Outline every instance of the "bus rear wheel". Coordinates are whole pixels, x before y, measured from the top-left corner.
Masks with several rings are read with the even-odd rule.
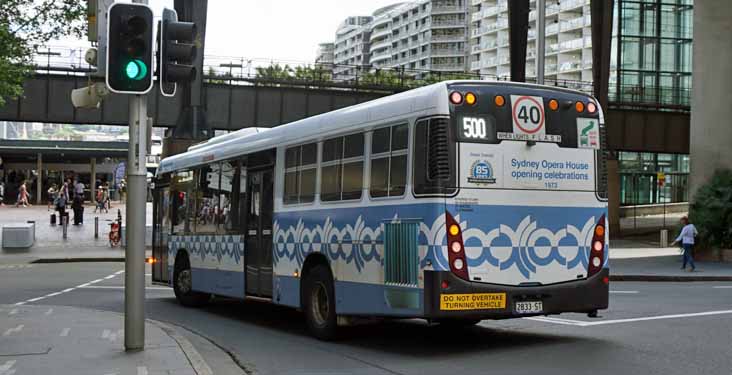
[[[186,256],[182,256],[176,259],[174,270],[173,281],[173,287],[175,295],[180,304],[187,307],[195,307],[202,306],[210,300],[211,296],[210,294],[202,293],[193,291],[192,286],[192,275],[189,261]]]
[[[304,281],[305,287],[304,300],[304,310],[308,327],[312,335],[322,340],[331,340],[336,338],[337,324],[337,318],[335,308],[335,296],[332,275],[326,267],[320,265],[313,268]]]

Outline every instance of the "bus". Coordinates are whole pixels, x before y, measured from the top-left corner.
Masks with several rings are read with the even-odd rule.
[[[182,306],[200,306],[215,296],[262,300],[302,310],[310,332],[320,339],[333,339],[338,327],[365,318],[421,318],[435,324],[468,325],[484,320],[549,315],[572,312],[592,315],[608,307],[609,284],[607,210],[603,112],[596,100],[585,93],[561,88],[518,83],[462,80],[442,82],[270,128],[245,128],[190,147],[187,152],[161,160],[154,183],[153,281],[171,286]]]

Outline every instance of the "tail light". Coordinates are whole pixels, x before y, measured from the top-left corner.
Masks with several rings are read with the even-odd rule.
[[[605,244],[605,234],[606,230],[605,225],[605,215],[602,215],[594,229],[592,241],[590,249],[588,271],[588,277],[589,277],[599,272],[602,268],[605,257],[604,258]]]
[[[449,212],[446,211],[446,228],[447,236],[448,258],[451,271],[457,276],[465,280],[469,280],[467,260],[465,255],[464,246],[462,238],[462,231],[459,225]]]

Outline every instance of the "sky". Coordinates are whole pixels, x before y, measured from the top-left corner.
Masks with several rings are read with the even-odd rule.
[[[333,42],[338,25],[348,16],[357,15],[370,15],[378,8],[398,2],[398,0],[267,0],[263,1],[251,0],[208,0],[208,8],[205,52],[206,56],[217,56],[243,58],[247,60],[270,60],[286,62],[314,62],[318,44],[324,42]],[[150,0],[149,4],[153,9],[157,18],[161,15],[163,6],[173,8],[173,0]],[[89,42],[66,39],[52,42],[53,46],[87,46]]]

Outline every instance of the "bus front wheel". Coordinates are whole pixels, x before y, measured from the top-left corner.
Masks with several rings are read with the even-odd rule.
[[[335,308],[335,296],[332,275],[326,267],[320,265],[314,267],[309,273],[305,281],[305,303],[304,305],[307,324],[310,331],[316,338],[323,340],[331,340],[336,337],[337,323],[337,318]]]
[[[173,279],[173,287],[175,295],[180,304],[187,307],[195,307],[202,306],[210,300],[211,296],[207,294],[193,291],[192,286],[192,274],[189,261],[187,256],[180,256],[175,263]]]

